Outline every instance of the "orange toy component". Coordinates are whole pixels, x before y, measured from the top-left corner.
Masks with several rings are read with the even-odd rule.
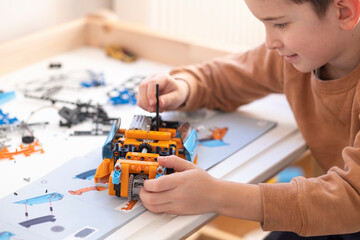
[[[37,141],[32,144],[25,146],[21,144],[14,152],[9,152],[8,148],[6,147],[0,150],[0,159],[4,159],[8,158],[10,160],[14,160],[14,155],[18,155],[23,154],[27,157],[36,152],[44,153],[44,151],[42,148],[38,148],[40,145],[38,141]]]
[[[108,56],[118,59],[125,62],[132,62],[136,60],[137,58],[135,54],[131,52],[126,49],[122,48],[118,46],[113,46],[107,45],[109,46],[105,46],[105,51]]]
[[[103,160],[97,169],[94,179],[96,183],[108,183],[109,189],[109,195],[114,195],[120,197],[126,197],[131,201],[132,197],[138,194],[145,180],[159,177],[165,174],[170,174],[174,170],[164,168],[157,163],[158,156],[164,156],[175,155],[192,162],[196,161],[197,156],[196,149],[198,141],[196,132],[187,122],[186,124],[178,122],[163,121],[159,123],[161,127],[155,128],[155,119],[141,115],[135,115],[129,129],[125,130],[120,128],[120,119],[114,124],[102,149],[103,153]],[[191,139],[186,142],[187,139]]]
[[[95,179],[95,183],[104,183],[108,182],[108,179],[110,174],[113,170],[114,164],[113,166],[113,161],[114,160],[105,158],[101,164],[99,166],[96,171],[94,181]]]
[[[125,132],[125,138],[140,139],[141,139],[162,140],[167,141],[171,139],[171,132],[161,132],[160,130],[158,131],[151,131],[147,132],[146,130],[129,130]]]

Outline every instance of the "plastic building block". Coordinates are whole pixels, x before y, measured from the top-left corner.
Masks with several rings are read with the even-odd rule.
[[[109,46],[105,46],[105,51],[107,55],[116,59],[118,59],[124,62],[134,62],[137,58],[135,54],[124,48],[117,46],[113,46],[107,45]]]
[[[15,98],[15,93],[14,91],[6,92],[0,91],[0,105],[11,100]]]
[[[0,109],[0,125],[10,125],[15,123],[19,121],[18,120],[16,117],[12,118],[9,117],[9,114],[5,113]]]
[[[96,73],[92,71],[88,71],[88,72],[90,79],[86,81],[81,81],[80,86],[83,87],[88,88],[95,87],[104,86],[106,85],[104,75],[101,71],[101,73]]]
[[[59,126],[70,127],[79,123],[83,122],[88,119],[92,119],[94,123],[107,125],[111,125],[115,119],[107,117],[109,116],[100,104],[94,105],[89,102],[87,103],[78,101],[74,102],[56,99],[39,97],[26,94],[23,96],[30,98],[42,100],[51,101],[53,104],[58,103],[63,103],[77,106],[74,108],[63,107],[59,110],[59,114],[65,121],[60,120]],[[81,136],[81,133],[77,134]]]
[[[49,66],[49,68],[53,68],[51,69],[57,68],[61,68],[62,66],[62,64],[60,63],[50,63]]]
[[[118,91],[116,96],[112,97],[111,96],[109,100],[113,105],[124,104],[130,104],[135,105],[136,103],[136,97],[135,93],[128,89],[120,90],[116,90],[118,89],[112,91]]]
[[[140,115],[135,115],[129,129],[120,129],[120,119],[114,124],[103,147],[103,161],[97,169],[94,179],[96,183],[101,182],[105,182],[109,184],[109,195],[115,195],[119,197],[126,197],[130,200],[137,194],[146,179],[153,179],[161,176],[170,173],[171,169],[166,169],[159,165],[156,159],[160,156],[176,155],[192,162],[196,162],[198,142],[196,131],[187,123],[167,121],[161,121],[159,130],[156,130],[156,118]]]
[[[110,132],[103,146],[102,153],[103,161],[97,169],[94,177],[95,183],[108,183],[109,191],[109,195],[115,195],[119,197],[127,197],[130,202],[134,195],[138,194],[146,179],[152,179],[157,178],[165,174],[173,173],[174,169],[166,169],[157,162],[158,156],[164,156],[175,155],[192,162],[196,163],[197,157],[197,148],[199,143],[197,133],[187,122],[169,121],[161,121],[159,114],[159,86],[156,84],[156,96],[157,100],[156,109],[156,116],[154,118],[142,115],[135,115],[128,131],[120,128],[121,119],[114,123]]]
[[[44,150],[41,148],[39,148],[40,145],[37,140],[32,144],[30,144],[26,146],[24,146],[21,144],[14,152],[10,152],[7,147],[2,147],[4,148],[0,149],[0,159],[5,159],[14,160],[14,156],[17,155],[23,154],[27,157],[36,152],[44,153]]]

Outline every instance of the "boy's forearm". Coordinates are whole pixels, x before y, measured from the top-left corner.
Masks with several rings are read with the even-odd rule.
[[[237,183],[223,180],[219,180],[217,184],[217,190],[214,194],[218,194],[217,203],[218,208],[217,213],[227,216],[237,218],[254,221],[263,222],[263,210],[261,193],[260,189],[258,185],[250,184]]]

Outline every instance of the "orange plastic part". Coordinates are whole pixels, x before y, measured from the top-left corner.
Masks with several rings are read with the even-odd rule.
[[[132,152],[128,152],[125,157],[126,160],[131,160],[146,161],[155,162],[159,156],[159,154],[148,153]]]
[[[159,163],[157,162],[139,161],[135,160],[121,160],[123,159],[117,161],[121,164],[121,169],[122,173],[121,176],[123,176],[124,172],[124,171],[123,167],[125,166],[128,168],[129,174],[134,173],[138,173],[149,174],[150,170],[152,166],[155,168],[155,173],[156,171],[156,169],[159,165]],[[121,180],[121,184],[123,184],[122,178]]]
[[[121,167],[121,183],[120,196],[124,197],[128,197],[129,178],[129,164],[122,164]]]
[[[140,173],[149,175],[149,179],[154,179],[156,176],[157,166],[158,168],[159,164],[160,163],[156,162],[141,161],[135,160],[123,160],[121,159],[116,162],[121,164],[121,189],[120,193],[121,197],[128,197],[129,179],[130,174],[138,174]]]
[[[30,145],[25,146],[21,144],[18,149],[17,147],[15,150],[15,152],[9,152],[8,148],[6,147],[0,150],[0,159],[4,159],[8,158],[10,160],[14,160],[14,155],[18,155],[23,154],[27,157],[36,152],[44,153],[44,150],[41,148],[35,148],[37,147],[41,146],[40,145],[38,141],[36,141],[32,144],[28,144]]]
[[[159,128],[159,131],[164,132],[170,132],[171,134],[171,138],[175,138],[176,136],[176,129],[168,128]]]
[[[108,192],[109,190],[108,194],[111,195],[116,195],[116,193],[114,189],[114,186],[112,182],[112,176],[110,175],[109,179]]]
[[[142,139],[161,140],[167,141],[171,139],[171,133],[169,132],[151,131],[148,132],[144,130],[129,130],[125,132],[125,138]]]
[[[113,170],[113,166],[114,167],[112,163],[112,159],[109,159],[105,158],[101,163],[97,169],[94,177],[95,183],[98,183],[100,179],[104,179],[104,178],[108,177]]]
[[[128,50],[118,46],[114,46],[108,45],[109,46],[105,46],[105,51],[109,56],[122,61],[127,62],[132,62],[136,60],[137,58],[135,54],[129,51]]]

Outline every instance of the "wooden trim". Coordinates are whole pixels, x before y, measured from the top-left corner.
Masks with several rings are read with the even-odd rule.
[[[114,18],[107,18],[103,16],[98,16],[90,15],[90,16],[55,27],[32,34],[25,37],[0,44],[0,75],[7,73],[26,66],[30,64],[74,49],[86,45],[101,47],[107,44],[115,44],[126,48],[143,58],[176,66],[196,63],[227,54],[228,52],[208,47],[203,46],[169,35],[149,30],[149,29],[128,23],[119,21]]]
[[[119,45],[130,50],[140,57],[151,60],[165,63],[176,66],[196,63],[200,62],[228,54],[229,52],[199,45],[173,36],[158,32],[129,23],[118,21],[107,21],[96,19],[89,19],[87,42],[89,45],[103,47],[104,45],[111,44]]]

